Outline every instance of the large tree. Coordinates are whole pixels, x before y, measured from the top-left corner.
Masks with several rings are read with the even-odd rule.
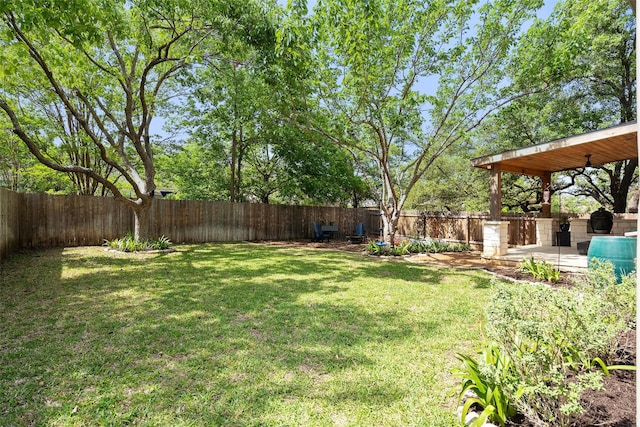
[[[634,120],[636,100],[635,20],[625,0],[577,0],[559,2],[548,19],[537,21],[521,39],[517,52],[513,57],[511,69],[516,91],[535,83],[546,90],[518,101],[500,112],[486,127],[480,137],[484,144],[479,154],[517,148],[591,131]],[[616,212],[625,212],[630,187],[637,181],[637,158],[626,161],[573,171],[554,178],[554,191],[565,190],[579,196],[588,196]],[[526,180],[509,177],[505,201],[512,199],[517,206],[516,195],[510,198],[508,189],[521,185],[527,189]],[[542,191],[536,190],[537,197],[519,201],[523,210],[541,202]],[[539,183],[534,184],[539,190]]]
[[[223,56],[210,58],[201,66],[184,73],[183,85],[191,91],[179,121],[190,132],[185,144],[173,144],[160,170],[167,171],[178,190],[177,197],[239,201],[258,201],[264,203],[347,203],[357,191],[359,180],[354,175],[352,162],[347,153],[318,135],[302,131],[284,120],[280,115],[282,99],[280,94],[287,91],[285,80],[276,77],[280,67],[277,61],[264,62],[251,47],[245,46]]]
[[[151,124],[159,107],[171,97],[165,90],[166,84],[181,69],[207,55],[216,55],[233,37],[252,43],[269,36],[269,27],[252,3],[229,0],[216,2],[181,0],[141,0],[132,2],[79,0],[72,2],[57,0],[49,2],[9,0],[0,5],[2,20],[1,58],[5,65],[2,69],[4,83],[0,93],[0,107],[11,121],[13,130],[42,164],[58,171],[85,175],[103,185],[120,201],[131,207],[135,215],[135,237],[148,238],[148,214],[155,190],[154,142],[151,136]],[[80,164],[72,158],[67,166],[54,161],[41,150],[41,134],[28,120],[40,106],[28,96],[35,91],[52,93],[68,123],[75,123],[82,136],[82,141],[88,141],[96,147],[102,162],[122,176],[135,195],[132,199],[124,194],[108,175],[88,164]]]
[[[504,66],[522,24],[542,2],[536,1],[464,1],[319,0],[312,15],[307,15],[303,4],[294,1],[289,7],[289,18],[280,33],[281,54],[287,56],[297,69],[310,62],[309,70],[302,74],[311,88],[299,102],[293,101],[290,116],[301,127],[317,133],[350,150],[381,204],[385,238],[392,244],[401,210],[414,187],[439,157],[460,142],[494,110],[512,100],[513,96],[504,91]],[[311,113],[318,106],[327,113],[321,118]]]

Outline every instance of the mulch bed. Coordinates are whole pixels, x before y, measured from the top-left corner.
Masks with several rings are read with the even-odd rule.
[[[604,391],[596,391],[583,395],[582,402],[587,411],[576,419],[575,426],[593,427],[600,426],[619,427],[636,426],[636,371],[611,370],[610,376],[604,378]],[[615,363],[636,365],[636,329],[627,332],[621,338],[618,353],[619,360]]]
[[[584,395],[581,400],[586,412],[577,417],[573,425],[583,427],[630,427],[636,425],[636,371],[612,370],[609,376],[604,378],[604,391],[593,391]],[[516,281],[533,281],[532,277],[521,271],[516,267],[507,267],[482,260],[478,252],[462,252],[460,253],[434,254],[413,256],[406,258],[411,262],[431,264],[459,268],[484,269],[500,277]],[[267,245],[303,247],[338,250],[364,253],[366,245],[362,244],[356,244],[340,241],[331,241],[327,243],[297,242],[287,241],[285,242],[260,242]],[[621,337],[616,364],[636,365],[636,333],[635,329],[629,331]],[[579,274],[563,274],[560,282],[551,286],[572,286]],[[528,427],[525,423],[521,427]]]

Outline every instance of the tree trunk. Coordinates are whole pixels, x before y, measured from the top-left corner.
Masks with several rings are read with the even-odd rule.
[[[237,139],[237,131],[238,130],[234,129],[232,135],[231,157],[230,180],[230,199],[231,203],[236,201],[235,189],[236,179],[235,175],[236,171],[236,161]]]
[[[384,241],[388,243],[390,247],[394,247],[395,236],[396,236],[399,219],[399,211],[394,210],[389,210],[385,209],[382,216],[383,224],[383,233]]]
[[[153,199],[149,199],[146,203],[142,203],[133,208],[135,220],[134,227],[134,236],[136,240],[140,241],[144,241],[149,239],[151,217],[150,216],[150,211],[151,203]]]
[[[634,172],[638,165],[638,159],[633,159],[616,164],[615,173],[611,180],[611,194],[613,201],[613,211],[616,213],[622,213],[626,212],[629,190],[633,182]]]
[[[238,145],[236,149],[236,172],[235,177],[236,181],[235,188],[235,201],[238,202],[245,200],[242,194],[242,165],[244,154],[245,147],[243,129],[242,124],[239,127],[239,138]]]

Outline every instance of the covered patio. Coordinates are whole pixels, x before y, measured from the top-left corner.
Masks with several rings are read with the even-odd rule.
[[[638,158],[637,122],[630,122],[618,126],[492,155],[482,157],[471,160],[472,166],[485,169],[490,172],[490,219],[484,224],[483,258],[510,260],[519,257],[518,261],[533,255],[538,259],[542,259],[554,264],[560,260],[562,270],[587,267],[587,256],[578,254],[575,242],[590,238],[587,228],[587,219],[576,220],[572,221],[571,229],[576,231],[571,237],[571,247],[554,247],[555,233],[550,208],[550,186],[552,173]],[[509,249],[507,241],[509,222],[501,220],[502,198],[502,172],[540,177],[544,199],[540,216],[536,221],[536,246]],[[613,233],[623,235],[626,231],[636,230],[637,218],[619,222]]]

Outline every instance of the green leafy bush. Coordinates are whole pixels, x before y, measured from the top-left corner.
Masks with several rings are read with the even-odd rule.
[[[628,276],[617,286],[612,266],[604,264],[598,266],[573,288],[556,289],[540,283],[509,283],[497,282],[486,313],[485,331],[487,339],[499,350],[491,350],[495,355],[509,361],[508,375],[490,363],[478,363],[487,373],[481,379],[486,382],[487,377],[500,386],[500,393],[535,425],[568,426],[574,415],[584,412],[579,399],[585,391],[601,389],[604,377],[610,369],[630,367],[613,366],[620,333],[632,327],[635,320],[635,278]],[[468,379],[462,386],[468,387]],[[494,403],[486,403],[497,409]]]
[[[164,250],[170,248],[172,242],[164,235],[156,239],[151,239],[147,241],[148,247],[152,249],[153,250]]]
[[[378,241],[372,241],[372,240],[368,242],[367,247],[367,252],[372,255],[376,255],[380,256],[385,255],[389,255],[390,251],[389,247],[386,243]]]
[[[454,243],[437,240],[428,240],[412,239],[410,242],[409,249],[411,253],[431,253],[454,252],[468,251],[471,249],[469,245],[458,243]]]
[[[392,254],[396,256],[401,256],[410,254],[410,241],[408,240],[403,240],[392,248]]]
[[[630,327],[631,319],[635,318],[635,308],[628,301],[635,301],[635,286],[629,283],[616,286],[598,287],[588,281],[571,289],[555,289],[540,284],[498,285],[487,312],[487,336],[499,343],[510,357],[524,394],[519,409],[529,417],[557,425],[567,425],[572,415],[583,411],[579,403],[580,396],[585,390],[601,388],[602,384],[602,371],[594,369],[610,362],[617,346],[617,336]],[[620,302],[619,297],[627,298],[633,295],[633,299],[627,299],[626,305]]]
[[[110,248],[126,252],[146,251],[153,250],[164,250],[170,248],[171,242],[165,235],[157,239],[151,239],[143,241],[136,240],[132,232],[128,232],[123,238],[111,240],[112,241],[105,240],[105,244]]]
[[[401,256],[409,254],[409,241],[405,241],[398,242],[398,243],[392,247],[384,242],[376,241],[369,241],[367,247],[367,252],[372,255],[385,256]]]

